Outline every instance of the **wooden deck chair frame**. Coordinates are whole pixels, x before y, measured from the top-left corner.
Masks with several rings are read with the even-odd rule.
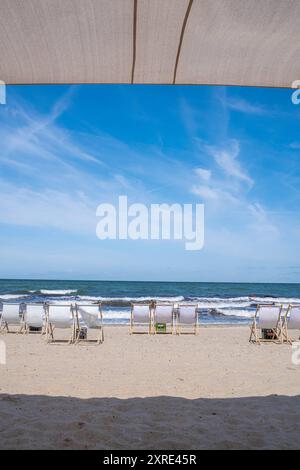
[[[174,303],[155,303],[153,311],[153,326],[154,334],[174,334],[176,333],[175,326],[175,314]],[[160,307],[172,307],[172,318],[171,322],[167,322],[166,325],[166,331],[167,329],[168,325],[170,325],[170,331],[162,332],[158,332],[156,327],[156,323],[161,323],[157,321],[157,308],[159,308]]]
[[[176,334],[180,335],[181,334],[191,334],[198,335],[199,333],[199,326],[198,309],[198,305],[196,304],[178,304],[176,319]],[[183,308],[189,307],[194,309],[195,319],[194,323],[181,323],[180,320],[180,308],[184,307]],[[190,329],[191,330],[191,327],[193,327],[193,331],[186,331],[182,331],[182,327],[185,327]]]
[[[45,304],[46,321],[45,332],[45,339],[47,344],[55,343],[58,341],[55,341],[54,336],[55,325],[52,324],[49,317],[49,310],[53,307],[69,307],[71,316],[70,321],[71,334],[69,340],[65,340],[69,344],[74,344],[75,340],[75,320],[74,315],[75,317],[74,306],[71,304]]]
[[[32,304],[32,305],[42,307],[44,311],[44,318],[42,324],[41,331],[32,332],[30,329],[31,326],[27,323],[26,318],[26,314],[27,306],[31,306],[31,304],[24,304],[26,305],[26,309],[23,313],[21,328],[20,333],[26,334],[25,335],[30,333],[35,334],[45,335],[46,333],[46,315],[45,304],[43,303],[38,303],[36,304]]]
[[[273,343],[283,343],[282,336],[282,320],[281,316],[282,312],[282,305],[266,304],[259,304],[257,306],[253,321],[253,322],[250,328],[251,330],[250,335],[249,342],[257,344],[274,342]],[[271,307],[279,309],[278,319],[277,324],[275,328],[270,328],[273,332],[273,338],[269,339],[264,339],[259,337],[259,331],[262,328],[258,325],[257,320],[259,318],[259,314],[260,308]]]
[[[150,335],[152,333],[153,325],[153,308],[151,303],[131,303],[130,325],[130,334],[145,334],[145,333]],[[148,307],[149,311],[148,322],[139,322],[134,320],[134,311],[135,307]],[[135,330],[135,325],[136,327],[140,326],[144,326],[147,325],[147,331],[139,331]]]
[[[10,303],[4,304],[6,303],[2,303],[2,310],[0,320],[0,333],[6,332],[7,333],[19,334],[21,332],[22,328],[24,314],[20,312],[20,304]],[[19,322],[14,323],[8,323],[3,317],[3,309],[7,306],[18,306],[19,308]],[[10,331],[9,326],[9,325],[13,325],[18,327],[19,328],[15,331]]]
[[[289,304],[289,305],[285,313],[282,328],[282,332],[283,342],[285,342],[292,345],[293,341],[290,337],[289,328],[289,315],[293,308],[295,308],[300,309],[300,305],[298,304]]]
[[[102,344],[104,341],[103,318],[102,307],[101,303],[95,304],[83,304],[79,305],[75,303],[74,309],[75,319],[75,344],[78,344],[82,342],[87,343],[97,343],[97,345]],[[80,338],[80,329],[81,327],[79,318],[79,314],[78,310],[84,307],[98,307],[98,317],[97,317],[101,324],[98,328],[91,328],[87,326],[87,330],[93,329],[98,330],[99,330],[99,333],[96,340],[89,340],[88,338],[84,339]]]

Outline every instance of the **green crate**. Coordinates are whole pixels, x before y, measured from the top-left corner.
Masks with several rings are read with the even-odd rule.
[[[155,326],[156,332],[159,333],[166,333],[166,323],[156,323]]]

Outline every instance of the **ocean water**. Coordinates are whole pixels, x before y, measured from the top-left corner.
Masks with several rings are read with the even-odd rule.
[[[81,303],[87,303],[101,301],[103,306],[104,321],[108,323],[125,324],[129,322],[131,302],[138,302],[154,300],[197,303],[199,307],[199,318],[202,323],[234,324],[239,323],[249,323],[255,311],[257,304],[269,303],[300,304],[300,284],[230,283],[164,282],[86,281],[9,280],[0,280],[0,302],[27,303],[39,302],[62,303],[76,302]]]

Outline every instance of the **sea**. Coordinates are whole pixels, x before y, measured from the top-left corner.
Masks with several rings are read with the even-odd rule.
[[[0,284],[0,303],[32,303],[47,302],[57,304],[64,304],[73,302],[82,303],[92,303],[102,301],[104,322],[108,324],[129,324],[131,302],[147,302],[153,300],[159,301],[193,303],[198,304],[199,322],[205,324],[240,324],[249,323],[254,314],[258,304],[300,304],[300,284],[239,283],[175,282],[110,281],[22,280],[11,280],[1,279]]]

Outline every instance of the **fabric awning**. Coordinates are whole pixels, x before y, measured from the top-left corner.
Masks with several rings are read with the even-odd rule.
[[[0,0],[0,79],[9,84],[101,83],[192,84],[208,84],[289,87],[294,80],[300,79],[299,45],[300,41],[300,0],[88,0]]]

